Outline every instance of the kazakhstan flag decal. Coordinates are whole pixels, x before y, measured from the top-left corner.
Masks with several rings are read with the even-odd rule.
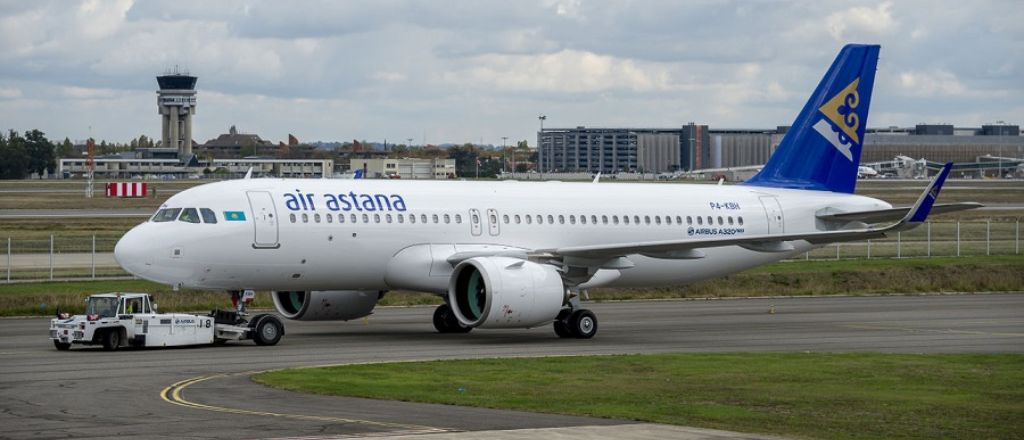
[[[246,217],[244,211],[224,211],[224,216],[226,221],[245,221]]]

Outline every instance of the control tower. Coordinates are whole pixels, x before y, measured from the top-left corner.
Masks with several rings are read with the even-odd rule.
[[[158,106],[162,121],[162,146],[166,148],[176,148],[180,159],[187,160],[192,154],[192,117],[195,113],[196,101],[196,93],[195,88],[197,77],[176,72],[156,77],[160,88],[157,92],[158,98]]]

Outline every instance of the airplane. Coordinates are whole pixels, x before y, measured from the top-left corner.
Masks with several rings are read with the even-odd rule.
[[[662,183],[429,181],[253,178],[209,183],[183,191],[169,198],[148,221],[131,229],[116,243],[115,258],[124,269],[139,277],[179,288],[223,289],[236,298],[242,291],[269,290],[278,313],[290,320],[351,320],[369,315],[387,290],[407,290],[442,296],[445,302],[434,310],[433,323],[439,333],[464,333],[476,328],[530,328],[551,324],[558,337],[588,339],[598,333],[597,315],[582,306],[581,297],[591,288],[678,285],[716,278],[794,256],[830,243],[878,238],[922,224],[931,212],[947,212],[978,207],[978,203],[935,204],[951,166],[947,163],[912,206],[895,208],[885,201],[853,194],[880,46],[852,44],[844,46],[797,117],[786,137],[761,171],[744,184],[725,186]]]
[[[858,166],[857,177],[860,178],[873,177],[878,175],[878,171],[871,167],[867,166]]]

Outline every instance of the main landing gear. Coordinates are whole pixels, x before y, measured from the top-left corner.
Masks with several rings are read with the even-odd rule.
[[[564,338],[591,339],[596,335],[598,328],[598,322],[596,316],[592,311],[585,309],[578,309],[574,310],[567,308],[562,310],[553,322],[554,331],[559,337]]]
[[[433,317],[433,323],[436,330],[440,333],[467,333],[471,331],[473,327],[468,327],[461,324],[448,304],[442,304],[436,308]]]

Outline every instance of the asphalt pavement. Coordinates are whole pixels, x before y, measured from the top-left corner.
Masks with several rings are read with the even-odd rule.
[[[347,322],[285,322],[288,332],[279,345],[265,348],[242,342],[216,347],[106,351],[78,346],[69,352],[57,352],[47,338],[46,318],[0,319],[0,438],[25,439],[90,438],[340,438],[393,436],[432,439],[495,438],[755,438],[749,435],[615,420],[436,405],[308,395],[266,388],[249,381],[250,372],[294,366],[458,358],[675,352],[841,352],[862,351],[923,353],[1024,352],[1024,295],[1012,294],[873,297],[839,297],[620,302],[589,305],[600,319],[600,331],[593,340],[565,340],[556,338],[549,326],[530,330],[476,331],[460,335],[434,333],[430,307],[381,307],[370,319]]]

